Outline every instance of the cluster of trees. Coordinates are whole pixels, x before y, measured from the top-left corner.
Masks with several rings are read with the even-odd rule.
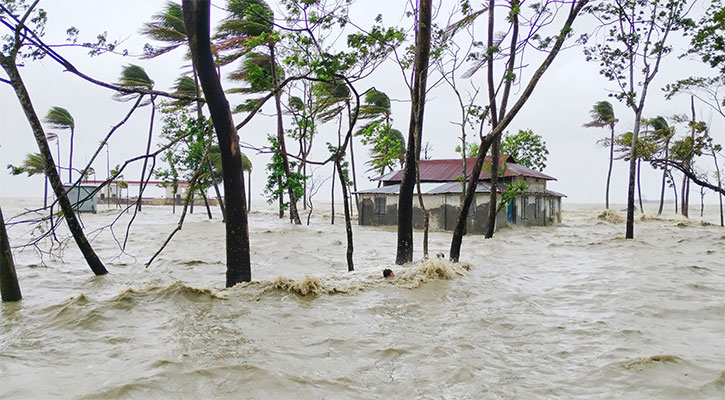
[[[716,67],[721,67],[723,50],[707,40],[707,34],[722,35],[722,13],[713,7],[698,24],[687,18],[688,2],[681,0],[619,0],[607,1],[573,0],[457,2],[445,23],[437,21],[441,13],[430,0],[420,0],[409,5],[410,28],[386,27],[382,15],[364,29],[350,17],[350,2],[318,0],[278,0],[278,13],[265,0],[227,0],[221,23],[212,30],[209,1],[195,0],[168,3],[143,26],[142,33],[155,41],[144,48],[144,58],[161,57],[177,48],[186,48],[192,70],[183,72],[170,92],[159,91],[140,65],[126,65],[117,84],[101,82],[78,70],[41,37],[47,16],[38,5],[39,1],[12,0],[0,2],[0,19],[5,33],[0,62],[6,75],[0,81],[13,87],[32,129],[39,151],[32,163],[48,180],[62,213],[54,224],[65,221],[94,274],[107,272],[87,240],[61,182],[59,164],[50,151],[49,138],[33,106],[17,66],[26,60],[49,58],[80,78],[113,91],[115,98],[133,103],[129,113],[106,135],[89,163],[78,175],[84,176],[110,137],[140,106],[152,108],[145,152],[115,168],[105,185],[118,178],[129,164],[140,161],[142,165],[140,197],[149,179],[156,175],[175,188],[182,179],[191,185],[177,226],[147,266],[182,227],[188,203],[214,186],[220,202],[226,230],[227,287],[251,280],[247,192],[244,173],[252,168],[242,151],[240,136],[266,103],[272,104],[276,128],[267,145],[250,150],[271,153],[266,189],[269,199],[279,203],[280,218],[288,211],[291,223],[302,224],[298,206],[311,209],[316,188],[310,169],[328,165],[342,191],[346,226],[348,270],[354,270],[351,211],[356,205],[350,192],[358,189],[353,143],[358,140],[372,150],[368,168],[379,173],[398,167],[404,169],[398,204],[397,264],[413,261],[412,210],[417,186],[419,204],[428,220],[419,190],[418,165],[423,150],[425,105],[429,90],[446,84],[457,97],[460,108],[460,151],[464,161],[461,204],[450,246],[450,259],[458,262],[468,212],[486,156],[490,153],[493,186],[498,178],[500,153],[510,152],[536,169],[545,167],[547,151],[541,137],[530,130],[504,135],[566,43],[574,43],[574,24],[584,13],[598,19],[604,39],[579,34],[579,40],[587,43],[586,56],[600,63],[603,75],[617,84],[616,98],[633,110],[636,122],[629,139],[614,136],[615,118],[595,115],[591,125],[611,127],[610,148],[629,149],[631,211],[636,161],[644,159],[660,166],[692,171],[692,157],[686,164],[670,142],[665,157],[642,152],[644,137],[663,143],[668,134],[652,120],[641,135],[645,96],[664,55],[671,51],[667,38],[684,28],[694,32],[692,52]],[[410,112],[407,133],[394,129],[390,98],[379,88],[367,86],[364,79],[386,61],[397,64],[409,90]],[[88,48],[93,56],[116,49],[116,44],[107,42],[103,35],[95,42],[77,44],[78,30],[68,30],[72,44]],[[45,120],[49,127],[74,130],[74,120],[66,110],[54,108]],[[322,128],[338,132],[335,141],[325,143],[329,154],[321,160],[310,156]],[[165,116],[161,136],[165,143],[152,152],[155,110],[160,106]],[[491,191],[488,237],[492,237],[502,195]],[[694,91],[699,81],[682,82],[671,92]],[[467,158],[474,157],[473,173],[466,175]],[[633,237],[633,222],[628,218],[627,237]],[[234,85],[224,91],[222,81],[226,76]],[[714,152],[715,145],[703,146],[699,153]],[[69,184],[73,182],[72,153],[69,162]],[[2,273],[3,283],[13,279],[14,273]],[[427,257],[427,222],[422,247]],[[26,166],[12,167],[15,172],[31,172]],[[142,211],[140,201],[133,206],[135,214]],[[346,36],[345,46],[334,40]],[[217,185],[223,184],[224,199]]]

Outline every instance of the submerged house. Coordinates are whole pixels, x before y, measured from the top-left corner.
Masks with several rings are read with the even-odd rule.
[[[500,193],[508,191],[506,184],[513,185],[524,182],[526,186],[525,191],[517,195],[497,213],[496,229],[510,225],[527,226],[542,226],[561,222],[561,200],[564,195],[547,189],[547,182],[557,179],[517,163],[511,155],[501,155],[498,182],[496,190]],[[459,212],[462,193],[463,160],[459,159],[450,160],[419,160],[419,170],[421,191],[425,208],[430,212],[430,230],[453,230]],[[385,225],[397,225],[397,204],[400,185],[404,171],[398,170],[378,178],[382,185],[377,188],[357,191],[360,203],[359,224],[376,226]],[[490,157],[487,157],[480,175],[473,202],[468,213],[467,232],[480,234],[484,232],[488,224],[488,214],[491,186]],[[415,228],[423,228],[424,218],[419,206],[416,189],[416,198],[414,199],[413,222]],[[466,161],[466,176],[470,176],[476,159],[471,158]]]

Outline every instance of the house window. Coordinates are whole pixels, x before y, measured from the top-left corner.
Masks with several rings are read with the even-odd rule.
[[[543,198],[539,197],[535,197],[535,218],[539,218],[543,217],[544,205],[544,203]]]
[[[386,212],[386,198],[384,197],[376,197],[375,200],[375,213],[378,214],[385,214]]]
[[[552,216],[556,214],[556,203],[555,199],[550,199],[549,206],[550,211],[550,215]]]
[[[523,219],[527,219],[528,198],[529,197],[523,196],[521,199],[521,218]]]

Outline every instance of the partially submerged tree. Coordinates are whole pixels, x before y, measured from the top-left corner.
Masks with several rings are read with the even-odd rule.
[[[595,103],[590,113],[592,120],[589,122],[584,124],[585,127],[608,127],[610,131],[609,148],[609,163],[605,191],[605,208],[609,210],[609,198],[611,178],[614,156],[615,126],[619,121],[615,116],[614,109],[611,103],[607,101],[600,101]]]
[[[2,7],[3,17],[3,22],[13,30],[14,36],[2,46],[0,53],[0,65],[9,77],[1,81],[12,86],[25,115],[31,127],[34,138],[45,163],[45,173],[49,180],[69,229],[78,247],[92,271],[97,275],[107,274],[106,268],[96,254],[84,233],[79,221],[67,196],[59,175],[56,169],[43,127],[33,105],[29,94],[18,69],[18,56],[25,57],[20,52],[25,40],[29,39],[34,33],[26,26],[26,22],[32,22],[40,26],[44,25],[46,17],[45,12],[35,10],[38,0],[25,9],[23,15],[16,15],[9,9]],[[36,53],[29,53],[28,57],[41,57],[44,53],[39,49]]]
[[[0,209],[0,296],[3,302],[18,301],[22,299],[22,296],[16,273],[11,249],[1,208]]]
[[[552,36],[543,39],[538,45],[549,52],[531,77],[509,111],[508,105],[511,93],[510,88],[517,75],[514,71],[515,61],[524,49],[534,43],[528,43],[535,38],[542,38],[541,34],[522,39],[518,37],[519,15],[522,10],[517,1],[510,4],[510,12],[506,14],[506,20],[510,26],[510,45],[503,58],[506,66],[499,81],[503,91],[500,101],[493,102],[491,96],[495,98],[497,86],[491,82],[493,78],[493,55],[502,49],[490,39],[473,71],[486,66],[488,71],[489,91],[489,111],[492,123],[491,132],[484,136],[480,133],[481,141],[474,166],[466,190],[463,203],[456,220],[449,256],[451,260],[458,261],[469,208],[472,202],[486,155],[493,143],[497,141],[514,118],[527,102],[541,78],[557,56],[567,38],[572,35],[572,26],[582,9],[588,4],[588,0],[568,1],[569,10],[564,21]],[[528,11],[535,13],[532,18],[527,17],[526,21],[533,21],[532,34],[545,26],[552,26],[557,13],[552,13],[551,7],[556,5],[548,1]],[[470,9],[461,21],[449,28],[452,32],[465,26],[487,11],[489,12],[489,37],[493,37],[495,18],[491,2],[488,8],[476,11]],[[492,213],[496,212],[496,202],[490,204]],[[489,224],[495,224],[495,220],[489,218]],[[497,175],[497,171],[492,169],[492,175]],[[495,109],[496,118],[492,118]],[[499,164],[494,160],[493,165]]]
[[[50,108],[44,120],[51,128],[63,130],[70,129],[70,145],[69,156],[68,179],[68,183],[73,183],[72,177],[73,167],[73,155],[74,143],[75,123],[73,117],[67,109],[58,106]]]
[[[228,102],[223,91],[211,50],[210,35],[210,2],[195,0],[183,0],[182,4],[187,35],[192,54],[215,129],[219,145],[223,168],[224,189],[227,200],[226,205],[226,255],[227,273],[226,286],[230,287],[242,282],[251,281],[251,269],[249,239],[243,170],[239,140]]]
[[[606,33],[604,38],[598,44],[586,48],[585,52],[587,59],[599,63],[601,68],[600,73],[616,85],[614,97],[626,104],[633,112],[634,121],[629,169],[629,182],[625,239],[634,239],[635,182],[637,167],[637,148],[644,108],[650,86],[659,71],[663,56],[671,52],[671,34],[685,26],[689,26],[694,23],[685,17],[687,0],[655,0],[649,1],[627,0],[614,0],[610,2],[600,2],[591,7],[592,14],[599,19]]]

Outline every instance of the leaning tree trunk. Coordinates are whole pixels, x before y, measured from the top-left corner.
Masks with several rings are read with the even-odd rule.
[[[667,171],[668,173],[667,166],[663,166],[662,184],[661,188],[660,201],[657,216],[661,216],[663,211],[664,203],[665,190]],[[665,143],[665,159],[669,159],[669,138]]]
[[[350,209],[348,199],[347,182],[345,181],[341,165],[339,159],[336,159],[335,164],[342,190],[344,207],[347,242],[346,259],[347,259],[348,271],[354,271],[353,256],[353,234],[351,222]]]
[[[635,114],[635,121],[632,136],[632,140],[629,164],[628,195],[625,238],[630,239],[634,239],[634,219],[636,180],[636,169],[638,157],[637,158],[638,137],[640,128],[641,116],[641,108],[638,108]]]
[[[491,158],[491,180],[490,189],[489,210],[487,231],[484,238],[492,238],[495,230],[497,211],[498,211],[497,202],[498,204],[497,195],[497,191],[499,170],[500,148],[501,137],[499,136],[494,142],[491,148],[492,155]]]
[[[3,217],[1,207],[0,210],[0,295],[3,302],[18,301],[22,299],[22,295],[20,289],[15,269],[14,263]]]
[[[0,63],[6,72],[22,108],[31,127],[45,164],[44,169],[68,225],[70,231],[78,247],[92,271],[97,275],[102,275],[108,272],[103,264],[94,251],[85,235],[71,203],[68,198],[58,173],[55,168],[52,155],[49,147],[40,121],[34,109],[29,95],[15,63],[13,60],[0,56]]]
[[[204,201],[205,207],[208,215],[208,219],[213,219],[213,218],[210,206],[209,207],[208,199],[203,189],[199,191]]]
[[[717,160],[716,154],[714,150],[712,150],[712,154],[714,161],[718,181],[717,185],[720,190],[722,189],[722,181],[719,166]],[[721,190],[718,194],[720,211],[720,221],[721,227],[725,226],[725,222],[723,212],[723,196]]]
[[[281,96],[279,89],[279,80],[277,75],[274,45],[272,44],[269,46],[270,52],[272,75],[274,82],[274,87],[276,91],[274,96],[277,115],[277,139],[279,143],[279,149],[283,162],[285,178],[289,184],[291,177],[291,171],[285,143],[283,121],[282,117]],[[294,224],[301,225],[301,221],[297,209],[297,199],[292,186],[288,184],[289,207],[290,217]]]
[[[431,26],[432,0],[421,0],[419,4],[418,27],[416,34],[416,51],[414,60],[413,79],[413,87],[411,95],[411,113],[409,129],[408,143],[404,173],[401,183],[398,204],[398,225],[397,240],[396,263],[401,264],[412,261],[413,257],[413,193],[416,181],[417,160],[420,153],[422,138],[422,128],[431,41]]]
[[[565,40],[571,32],[572,25],[581,10],[588,2],[580,0],[571,10],[555,42],[544,61],[534,73],[518,100],[493,129],[491,133],[485,136],[481,141],[478,153],[461,208],[457,217],[451,242],[450,255],[451,260],[457,262],[459,258],[463,235],[465,229],[468,211],[473,199],[485,156],[494,140],[502,135],[503,130],[507,128],[529,98],[543,75],[552,63],[559,52]]]
[[[335,221],[335,193],[334,189],[335,185],[336,168],[333,164],[332,182],[331,189],[331,225],[334,225]]]
[[[226,210],[226,259],[227,265],[226,286],[230,287],[242,282],[247,282],[251,280],[250,248],[242,160],[238,137],[227,99],[226,98],[215,65],[210,46],[210,2],[199,0],[183,0],[182,4],[186,29],[192,56],[197,67],[200,81],[216,132],[221,154],[225,193],[227,197]]]

